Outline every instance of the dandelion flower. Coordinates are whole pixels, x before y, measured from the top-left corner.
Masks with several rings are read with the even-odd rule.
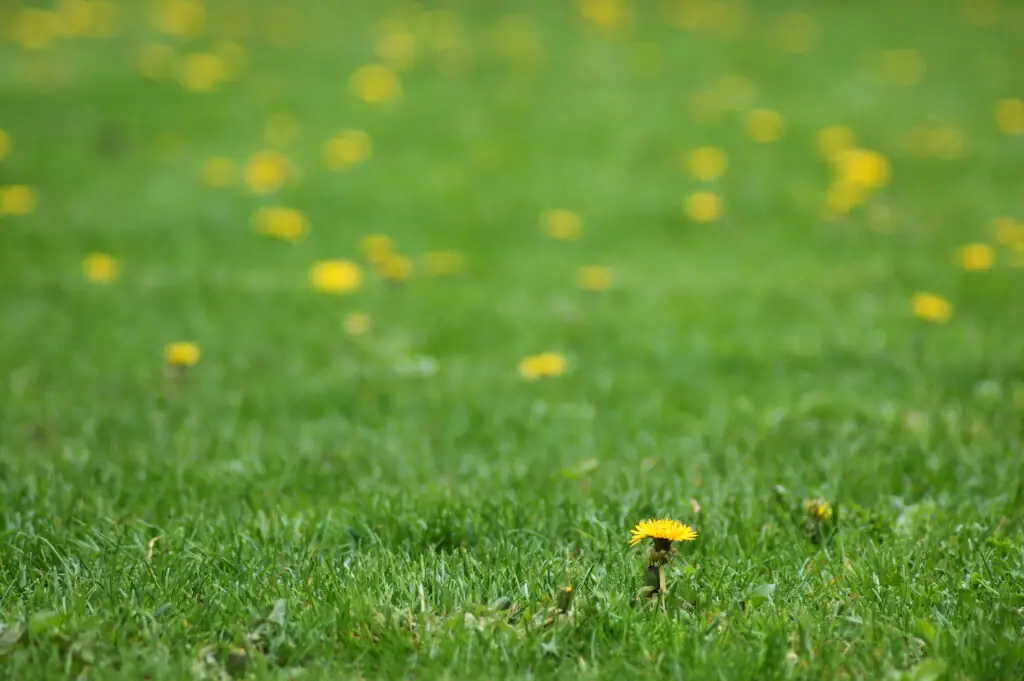
[[[1007,245],[1018,243],[1024,239],[1024,223],[1018,224],[1013,218],[1004,216],[992,219],[992,231],[997,241],[1002,244]]]
[[[119,272],[119,264],[117,259],[107,254],[99,253],[95,253],[86,257],[83,262],[83,273],[86,278],[97,283],[109,283],[117,279]]]
[[[992,269],[995,259],[995,251],[989,244],[983,243],[973,243],[961,247],[957,252],[957,259],[962,269],[969,271],[980,271]]]
[[[402,282],[408,279],[412,272],[412,263],[408,258],[397,254],[390,254],[381,261],[377,266],[377,270],[378,274],[382,279],[393,282]]]
[[[522,377],[528,380],[534,380],[540,378],[557,377],[565,372],[567,364],[565,357],[559,353],[548,352],[525,357],[519,364],[519,372]]]
[[[308,230],[308,222],[303,212],[290,208],[274,206],[261,208],[253,215],[253,226],[258,233],[292,242],[297,241],[305,235]]]
[[[672,542],[686,542],[695,540],[698,534],[692,527],[671,519],[650,519],[641,521],[632,530],[629,545],[634,546],[647,538],[654,539],[656,547],[663,550],[669,548]]]
[[[727,165],[727,158],[725,152],[715,146],[705,146],[693,150],[688,154],[686,163],[689,172],[696,179],[702,181],[709,181],[717,179],[725,172]]]
[[[0,187],[0,215],[6,214],[13,215],[26,215],[32,213],[36,206],[38,201],[36,192],[34,188],[24,185],[12,185],[10,186]]]
[[[562,209],[546,211],[542,216],[542,225],[548,236],[561,241],[572,241],[580,238],[582,231],[582,221],[579,215],[571,211]]]
[[[186,89],[195,92],[205,93],[215,90],[226,78],[227,70],[221,57],[215,53],[201,52],[188,54],[183,58],[179,80]]]
[[[328,260],[315,263],[310,272],[310,280],[314,289],[320,292],[335,294],[345,294],[353,292],[361,286],[362,280],[362,272],[358,265],[352,262],[344,260]]]
[[[1007,98],[999,101],[996,106],[996,120],[998,129],[1005,134],[1010,135],[1017,135],[1024,134],[1024,100]]]
[[[628,26],[631,20],[630,8],[626,0],[579,0],[581,16],[588,22],[602,29],[609,30],[618,29]]]
[[[366,132],[359,130],[347,130],[329,140],[325,149],[325,155],[327,166],[332,170],[344,170],[363,161],[370,155],[372,148],[372,142],[370,137]]]
[[[416,38],[414,34],[404,30],[389,27],[376,41],[375,50],[380,59],[399,70],[407,70],[416,62]]]
[[[702,223],[710,223],[718,220],[723,211],[723,201],[716,193],[709,191],[698,191],[689,195],[684,204],[684,209],[688,217],[695,222]]]
[[[245,170],[246,182],[251,192],[258,194],[273,193],[282,187],[289,177],[290,166],[286,158],[277,152],[271,151],[264,151],[256,154],[249,160]]]
[[[915,317],[932,322],[945,322],[949,320],[952,314],[952,307],[950,302],[944,298],[933,293],[925,292],[919,292],[914,295],[912,299],[912,312]]]
[[[385,261],[393,252],[393,243],[391,238],[386,235],[368,235],[362,239],[362,251],[366,259],[372,264],[379,265]]]
[[[237,170],[235,161],[227,157],[211,157],[204,162],[202,174],[203,180],[208,186],[218,188],[224,188],[230,186],[233,182]]]
[[[809,499],[805,501],[805,508],[809,517],[817,521],[824,521],[830,519],[833,513],[832,508],[828,501],[820,498],[815,499]]]
[[[176,367],[185,367],[195,365],[198,361],[200,357],[200,350],[198,345],[193,342],[187,342],[182,341],[171,343],[165,346],[164,355],[166,362],[170,365]]]
[[[195,38],[203,33],[206,23],[207,16],[205,6],[201,0],[165,0],[154,5],[154,11],[151,17],[151,23],[158,31],[167,35],[185,38]]]
[[[759,109],[750,112],[747,119],[747,125],[748,133],[753,140],[760,143],[770,143],[778,141],[782,137],[783,123],[781,115],[776,111],[764,109]]]
[[[846,126],[834,125],[822,129],[817,132],[815,138],[817,150],[821,156],[827,159],[831,159],[855,146],[855,136],[852,130]]]
[[[609,288],[612,281],[612,276],[611,271],[608,267],[598,266],[585,266],[580,269],[578,275],[578,283],[581,289],[590,292],[600,292]]]
[[[839,181],[860,187],[866,190],[873,191],[879,189],[887,184],[891,173],[889,161],[885,156],[878,152],[866,149],[850,149],[835,155],[836,171]]]
[[[354,92],[360,99],[369,104],[380,104],[396,99],[401,93],[401,86],[397,75],[390,67],[380,64],[370,64],[359,69],[351,76],[350,84]]]

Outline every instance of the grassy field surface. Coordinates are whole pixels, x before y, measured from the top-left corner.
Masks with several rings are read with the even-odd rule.
[[[1018,680],[1024,677],[1024,307],[1024,4],[1010,0],[817,2],[564,0],[377,2],[8,0],[0,3],[0,671],[2,679],[481,679],[524,678]],[[644,589],[650,540],[630,548],[630,529],[646,518],[672,518],[697,530],[662,569],[666,589],[650,597]]]

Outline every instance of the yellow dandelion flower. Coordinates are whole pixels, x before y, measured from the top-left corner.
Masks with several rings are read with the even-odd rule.
[[[372,142],[370,137],[366,132],[359,130],[347,130],[337,135],[328,141],[325,150],[326,164],[332,170],[344,170],[365,160],[372,152]]]
[[[805,501],[805,508],[809,516],[816,521],[824,521],[830,519],[833,513],[830,503],[824,499],[818,498],[816,499],[809,499]]]
[[[577,280],[581,289],[590,292],[600,292],[608,289],[612,282],[612,275],[611,271],[608,267],[598,266],[586,266],[579,269]]]
[[[388,235],[368,235],[362,239],[361,247],[365,258],[372,264],[379,265],[385,261],[393,252],[393,241]]]
[[[585,20],[598,27],[607,30],[624,28],[629,25],[631,21],[630,7],[625,0],[579,0],[580,13]]]
[[[310,280],[314,289],[320,292],[335,294],[345,294],[353,292],[361,286],[362,280],[362,272],[358,265],[352,262],[344,260],[328,260],[315,263],[310,271]]]
[[[249,160],[245,170],[246,183],[252,193],[263,194],[272,193],[280,189],[288,179],[290,171],[289,161],[279,153],[272,151],[264,151],[256,154]]]
[[[865,149],[850,149],[835,156],[835,168],[839,181],[871,191],[876,190],[886,185],[890,177],[890,165],[888,159],[878,152]]]
[[[98,38],[111,38],[119,33],[121,20],[120,9],[117,4],[108,0],[92,0],[88,2],[82,0],[81,5],[86,13],[86,35]]]
[[[582,231],[582,221],[579,215],[571,211],[562,209],[546,211],[542,216],[542,227],[550,237],[562,241],[572,241],[580,238]]]
[[[428,252],[426,256],[427,272],[429,276],[439,277],[446,276],[451,276],[460,272],[463,266],[463,255],[458,251],[449,249]]]
[[[177,55],[171,47],[161,44],[153,43],[142,46],[139,51],[136,58],[137,67],[144,77],[151,80],[165,80],[173,75],[177,62]]]
[[[184,367],[196,365],[200,357],[200,348],[196,343],[190,342],[180,341],[171,343],[165,346],[164,353],[165,360],[169,365],[177,367]]]
[[[867,191],[859,185],[848,181],[841,180],[832,183],[827,190],[825,195],[826,217],[833,218],[847,215],[856,207],[864,202],[868,195]]]
[[[684,209],[688,217],[696,223],[710,223],[719,219],[723,211],[723,201],[719,195],[710,191],[699,191],[691,194],[685,199]]]
[[[527,380],[560,376],[566,371],[567,365],[566,359],[562,354],[553,352],[546,352],[525,357],[520,363],[518,369],[520,375]]]
[[[302,212],[292,208],[272,206],[260,208],[253,216],[253,227],[259,233],[284,240],[294,242],[303,237],[308,232],[308,221]]]
[[[755,141],[761,143],[770,143],[778,141],[782,137],[783,127],[783,121],[781,115],[776,111],[764,109],[759,109],[749,112],[747,119],[747,128],[749,136]]]
[[[369,314],[361,312],[351,312],[344,318],[344,328],[349,335],[356,336],[362,335],[369,330],[371,322]]]
[[[86,278],[97,283],[110,283],[118,278],[120,268],[117,259],[110,255],[101,253],[95,253],[87,256],[83,261],[83,273]]]
[[[406,70],[412,67],[416,60],[416,37],[411,33],[398,27],[387,27],[376,41],[376,52],[381,61],[390,65],[399,70]]]
[[[881,69],[883,79],[890,84],[907,87],[917,85],[922,79],[926,69],[925,61],[920,52],[912,49],[896,49],[885,51],[882,55]]]
[[[992,269],[995,259],[995,251],[989,244],[983,243],[973,243],[961,247],[957,252],[957,259],[962,269],[969,271],[980,271]]]
[[[210,187],[219,188],[224,188],[230,186],[234,181],[237,171],[237,165],[233,159],[226,157],[211,157],[204,162],[202,172],[203,181]]]
[[[629,545],[634,546],[647,538],[655,539],[655,546],[659,544],[669,545],[673,542],[686,542],[696,540],[697,532],[690,526],[671,519],[649,519],[641,521],[632,529]]]
[[[411,276],[412,272],[412,262],[406,257],[392,253],[385,257],[381,262],[377,264],[377,273],[382,279],[393,282],[403,282]]]
[[[351,76],[350,84],[354,92],[360,99],[369,104],[378,104],[392,101],[401,95],[401,85],[397,74],[388,66],[381,64],[372,64],[360,68]]]
[[[820,36],[820,29],[817,22],[808,14],[801,12],[788,12],[781,17],[775,26],[775,40],[779,48],[783,51],[796,54],[802,54],[812,51],[817,44]]]
[[[222,58],[214,53],[201,52],[185,55],[182,61],[179,79],[182,85],[189,91],[204,93],[213,91],[225,80],[227,72]]]
[[[56,12],[29,7],[22,10],[15,16],[11,30],[11,37],[24,49],[30,51],[38,51],[48,48],[60,34],[60,17]]]
[[[87,0],[58,0],[57,7],[60,34],[68,36],[82,36],[89,34],[92,23],[92,3]]]
[[[923,320],[933,322],[946,322],[951,318],[952,312],[952,306],[950,302],[944,298],[936,294],[927,292],[919,292],[914,295],[912,299],[912,312],[914,316]]]
[[[718,178],[725,172],[727,165],[727,158],[725,152],[715,146],[706,146],[692,150],[687,157],[687,167],[691,175],[696,179],[702,181],[710,181]]]
[[[1000,243],[1006,245],[1014,244],[1024,240],[1024,223],[1019,224],[1013,218],[1007,217],[998,217],[992,220],[991,229],[996,240]]]
[[[0,128],[0,161],[9,155],[11,145],[9,134]]]
[[[1020,99],[1007,98],[1001,100],[997,103],[995,113],[997,126],[1000,131],[1008,135],[1017,135],[1024,134],[1024,100]]]
[[[163,0],[154,4],[151,20],[152,25],[158,31],[167,35],[185,38],[195,38],[202,34],[205,28],[207,15],[205,6],[201,0]]]
[[[816,133],[816,146],[818,151],[821,156],[827,159],[831,159],[855,146],[855,136],[852,130],[846,126],[836,125],[823,128]]]
[[[26,215],[33,212],[38,202],[37,194],[34,188],[24,185],[0,186],[0,215],[6,214],[11,215]]]

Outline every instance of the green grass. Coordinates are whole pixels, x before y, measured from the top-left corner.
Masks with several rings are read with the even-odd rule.
[[[1014,249],[999,243],[993,270],[961,272],[953,254],[965,242],[992,242],[991,220],[1024,217],[1024,137],[1001,134],[993,117],[997,100],[1023,96],[1024,7],[1006,0],[995,26],[971,25],[958,2],[748,3],[740,31],[673,28],[650,2],[636,2],[633,28],[605,33],[587,25],[571,2],[450,3],[471,61],[454,72],[434,45],[443,18],[393,3],[306,2],[291,19],[273,14],[273,2],[209,3],[209,27],[192,42],[155,34],[140,3],[121,2],[121,31],[112,38],[63,38],[38,53],[0,42],[0,127],[11,137],[0,185],[33,185],[40,199],[33,214],[0,218],[0,678],[266,678],[492,678],[879,679],[906,671],[909,681],[1024,678],[1024,481],[1021,452],[1024,399],[1024,270]],[[882,191],[841,220],[821,217],[830,170],[814,149],[815,131],[841,123],[890,160],[893,175]],[[159,41],[181,52],[209,50],[242,29],[228,9],[248,6],[247,69],[208,95],[141,77],[133,60],[142,45]],[[245,160],[261,149],[268,117],[289,113],[303,129],[282,151],[303,174],[275,196],[204,186],[200,168],[211,155]],[[402,286],[367,277],[358,292],[338,297],[311,291],[307,269],[322,258],[360,259],[365,234],[387,234],[418,269]],[[381,20],[400,17],[417,37],[417,64],[401,74],[402,98],[372,107],[351,96],[348,75],[370,61]],[[701,532],[670,566],[665,603],[638,600],[646,552],[627,548],[630,527],[647,516],[679,518]],[[290,244],[253,233],[251,213],[271,203],[299,208],[311,221],[307,238]],[[324,142],[348,127],[369,132],[373,155],[347,173],[323,169]],[[966,143],[957,158],[923,158],[907,151],[907,136],[921,123],[954,125]],[[735,74],[754,84],[754,100],[698,123],[693,101]],[[780,51],[772,30],[784,10],[808,11],[821,31],[809,55]],[[893,86],[871,70],[881,50],[917,49],[928,67],[918,85]],[[710,184],[688,178],[685,152],[705,144],[728,153],[727,174]],[[838,526],[828,542],[813,543],[802,516],[804,498],[822,496],[835,504]],[[724,197],[726,214],[712,226],[692,223],[682,211],[683,198],[706,185]],[[781,141],[761,146],[747,138],[746,107],[774,108],[786,122]],[[558,243],[537,227],[540,214],[558,207],[583,217],[582,239]],[[563,352],[569,371],[550,380],[523,381],[516,368],[525,355]],[[198,343],[203,357],[178,381],[166,376],[163,346],[178,339]],[[910,298],[931,290],[953,303],[950,322],[932,325],[911,317]],[[452,278],[424,277],[422,256],[435,249],[460,250],[466,267]],[[106,286],[83,278],[82,258],[96,251],[118,257],[122,276]],[[615,283],[598,295],[577,290],[578,267],[609,266]],[[524,24],[537,42],[510,41],[527,59],[503,54],[495,30]],[[265,28],[294,20],[299,40],[283,46],[267,41]],[[343,319],[352,310],[370,314],[372,329],[360,337],[346,335]],[[552,606],[564,585],[575,587],[571,612],[558,616]],[[0,24],[10,26],[14,7],[0,4]]]

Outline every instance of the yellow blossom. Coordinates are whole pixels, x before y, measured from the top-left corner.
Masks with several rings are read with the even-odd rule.
[[[427,269],[428,275],[437,277],[454,275],[461,271],[463,264],[463,256],[459,251],[453,250],[439,250],[428,252],[426,256]]]
[[[154,5],[151,17],[152,24],[159,32],[169,35],[185,38],[195,38],[203,33],[206,22],[206,8],[201,0],[159,0]]]
[[[629,544],[632,547],[648,538],[654,539],[656,547],[659,542],[669,544],[673,542],[686,542],[696,540],[697,532],[690,526],[671,519],[650,519],[641,521],[632,529]]]
[[[0,186],[0,215],[6,214],[13,215],[26,215],[33,212],[38,202],[35,188],[24,185],[12,185],[8,186]]]
[[[350,261],[342,260],[328,260],[315,263],[310,271],[310,280],[314,289],[320,292],[335,294],[347,294],[356,290],[362,285],[362,272],[358,265]]]
[[[194,92],[209,92],[215,90],[221,83],[225,81],[227,72],[222,57],[213,53],[201,52],[186,54],[182,61],[179,79],[183,86],[187,89]]]
[[[142,46],[137,55],[137,67],[144,77],[151,80],[163,80],[169,78],[174,72],[177,61],[177,56],[174,50],[165,44],[152,43]]]
[[[165,360],[170,365],[176,367],[184,367],[196,365],[200,357],[200,349],[198,345],[193,342],[188,342],[181,341],[171,343],[165,346],[164,353]]]
[[[10,137],[4,130],[0,129],[0,160],[2,160],[8,156],[10,151]]]
[[[296,241],[303,237],[308,230],[308,222],[303,213],[295,209],[283,207],[274,206],[261,208],[253,215],[253,226],[259,233],[292,242]]]
[[[760,143],[769,143],[778,141],[782,137],[783,123],[781,115],[777,111],[762,109],[752,110],[748,115],[747,122],[748,133],[753,140]]]
[[[399,70],[406,70],[412,67],[416,59],[416,36],[398,26],[387,26],[378,38],[376,44],[376,53],[381,60]]]
[[[840,153],[834,157],[838,181],[856,186],[869,191],[874,191],[886,185],[890,176],[890,166],[887,158],[878,152],[865,149],[850,149]]]
[[[32,7],[26,7],[15,16],[11,30],[11,36],[24,50],[36,51],[48,48],[60,33],[60,16],[55,12]]]
[[[1005,134],[1012,135],[1017,135],[1024,134],[1024,100],[1011,98],[1007,98],[999,101],[996,106],[996,121],[998,129]]]
[[[117,259],[107,254],[99,253],[95,253],[86,257],[83,262],[83,272],[85,277],[94,282],[101,283],[108,283],[117,279],[119,274],[119,264]]]
[[[983,243],[972,243],[961,247],[957,252],[957,260],[962,269],[969,271],[982,271],[992,269],[995,259],[995,251],[989,244]]]
[[[628,26],[631,20],[630,7],[625,0],[579,0],[580,11],[583,18],[590,23],[600,28],[608,30],[613,29],[618,29]]]
[[[819,130],[816,134],[816,146],[818,151],[821,156],[827,159],[831,159],[835,157],[839,154],[853,148],[855,144],[855,136],[852,130],[846,126],[834,125]]]
[[[377,273],[382,279],[393,282],[403,282],[409,278],[412,272],[412,263],[407,257],[392,253],[385,257],[377,265]]]
[[[598,266],[585,266],[580,269],[577,277],[580,288],[586,291],[593,292],[600,292],[609,288],[612,282],[612,275],[611,271],[608,267]]]
[[[81,36],[88,35],[91,29],[92,21],[92,12],[91,8],[93,3],[88,0],[59,0],[57,4],[57,10],[61,34],[69,36]]]
[[[325,152],[326,162],[328,167],[333,170],[344,170],[365,160],[370,154],[372,150],[372,142],[370,137],[366,132],[359,130],[347,130],[337,135],[327,142]]]
[[[390,237],[386,235],[368,235],[363,238],[361,245],[364,257],[371,263],[375,265],[379,265],[385,261],[393,252],[393,243]]]
[[[286,158],[277,152],[269,151],[264,151],[256,154],[249,160],[245,170],[246,182],[249,188],[253,193],[262,194],[273,193],[282,187],[289,177],[290,171],[290,166]]]
[[[829,520],[832,516],[833,512],[830,504],[826,499],[809,499],[805,501],[805,506],[808,516],[812,519],[819,522]]]
[[[725,152],[715,146],[706,146],[692,150],[687,157],[687,167],[691,175],[696,179],[703,181],[710,181],[718,178],[725,172],[727,165],[727,158]]]
[[[949,301],[944,298],[933,293],[925,292],[919,292],[914,295],[912,299],[912,311],[915,317],[928,321],[935,322],[945,322],[949,320],[952,314],[952,307]]]
[[[349,335],[356,336],[362,335],[368,331],[371,324],[371,320],[368,314],[361,312],[352,312],[345,316],[344,325],[346,331]]]
[[[688,217],[695,222],[702,223],[710,223],[719,219],[723,211],[723,202],[719,195],[710,191],[697,191],[687,197],[684,204],[684,209]]]
[[[382,64],[372,64],[360,68],[351,76],[350,83],[353,90],[360,99],[369,104],[378,104],[395,100],[401,93],[401,86],[397,74],[389,67]]]
[[[562,241],[572,241],[580,238],[582,231],[582,219],[572,211],[560,209],[546,211],[542,216],[542,225],[546,233],[553,238]]]
[[[1018,243],[1024,240],[1024,223],[1019,223],[1011,217],[1004,217],[993,218],[991,227],[994,236],[997,241],[1002,244],[1007,245]]]
[[[98,38],[108,38],[117,35],[120,29],[120,9],[117,4],[109,0],[80,0],[81,6],[85,9],[87,18],[86,23],[86,35]]]
[[[528,380],[543,378],[555,377],[563,374],[567,367],[566,359],[562,354],[554,352],[548,352],[525,357],[520,363],[518,369],[521,376]]]
[[[869,193],[862,186],[845,180],[839,180],[831,184],[827,190],[825,198],[826,208],[826,216],[832,218],[848,214],[856,207],[864,202]]]
[[[211,157],[204,162],[203,167],[202,174],[204,182],[209,186],[217,188],[222,188],[230,186],[234,181],[237,171],[236,163],[233,159],[226,157]]]

